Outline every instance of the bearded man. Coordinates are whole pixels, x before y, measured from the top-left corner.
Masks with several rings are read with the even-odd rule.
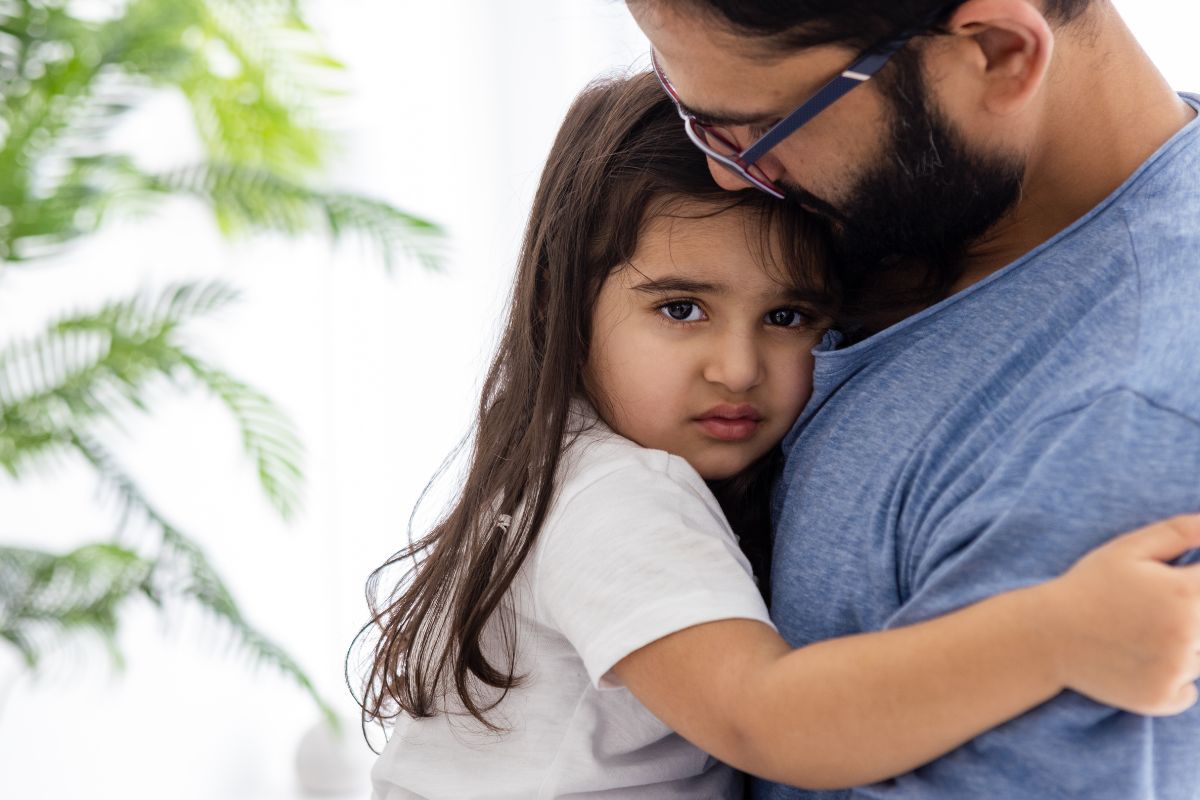
[[[841,319],[817,349],[813,399],[784,443],[785,464],[776,492],[771,594],[772,618],[791,645],[925,620],[1001,592],[1053,577],[1107,538],[1164,517],[1200,509],[1200,98],[1173,93],[1107,0],[796,0],[628,0],[628,6],[652,44],[658,75],[679,105],[689,137],[708,154],[714,178],[728,189],[763,190],[824,218],[839,255],[835,280],[846,297]],[[1200,710],[1160,720],[1123,713],[1069,692],[910,774],[851,792],[815,793],[759,781],[755,798],[868,798],[953,800],[1200,798]]]

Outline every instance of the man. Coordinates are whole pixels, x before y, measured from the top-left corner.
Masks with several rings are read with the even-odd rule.
[[[1107,538],[1157,519],[1200,509],[1200,146],[1199,99],[1172,93],[1107,0],[845,0],[798,0],[792,3],[709,0],[628,0],[629,9],[651,41],[663,86],[677,98],[690,135],[708,154],[715,179],[730,190],[752,186],[799,202],[826,220],[841,257],[839,278],[847,297],[845,317],[818,349],[812,402],[785,442],[786,463],[777,494],[771,616],[791,645],[918,621],[1054,575]],[[760,782],[755,797],[1163,799],[1200,798],[1200,710],[1161,720],[1130,715],[1068,693],[906,776],[849,793],[816,793]]]

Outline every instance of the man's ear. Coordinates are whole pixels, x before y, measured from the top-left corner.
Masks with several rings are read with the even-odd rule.
[[[954,11],[946,26],[949,31],[960,39],[953,48],[958,69],[966,69],[979,84],[981,103],[988,112],[1002,117],[1021,111],[1030,101],[1044,82],[1054,48],[1054,34],[1039,7],[1028,0],[968,0]]]

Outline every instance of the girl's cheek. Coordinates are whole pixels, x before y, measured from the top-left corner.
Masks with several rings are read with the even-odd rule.
[[[806,404],[812,393],[812,383],[814,363],[810,348],[805,350],[797,358],[795,354],[785,369],[785,374],[789,375],[789,393],[797,413]]]

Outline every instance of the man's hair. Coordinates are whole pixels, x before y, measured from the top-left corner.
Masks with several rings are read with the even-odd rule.
[[[842,43],[861,48],[869,47],[915,26],[944,9],[946,16],[963,1],[925,0],[681,0],[690,6],[719,20],[737,33],[767,40],[774,50],[783,51],[833,43]],[[1051,22],[1064,24],[1075,20],[1095,0],[1044,0],[1044,13]]]

